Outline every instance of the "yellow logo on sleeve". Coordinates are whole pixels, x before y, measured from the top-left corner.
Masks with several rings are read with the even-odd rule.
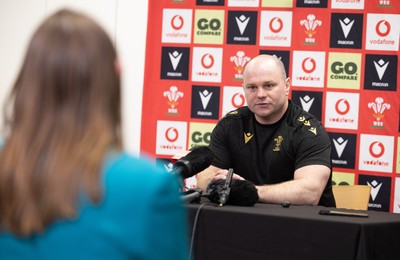
[[[245,144],[247,144],[253,136],[253,134],[249,133],[244,133],[244,138]]]

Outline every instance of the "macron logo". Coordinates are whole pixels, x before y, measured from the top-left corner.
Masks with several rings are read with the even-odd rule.
[[[339,20],[342,30],[344,34],[344,35],[346,39],[354,23],[354,20],[351,21],[350,19],[346,17],[343,21],[341,20]]]
[[[341,137],[340,136],[337,140],[333,139],[333,142],[336,150],[339,157],[340,158],[348,142],[348,140],[345,140]]]
[[[243,35],[244,32],[247,26],[250,19],[250,17],[245,18],[247,17],[243,15],[242,15],[238,18],[239,17],[235,17],[236,19],[237,24],[241,35]]]
[[[179,63],[182,56],[182,53],[177,53],[179,52],[175,51],[171,54],[172,53],[168,53],[169,55],[170,60],[173,67],[174,72],[175,71]]]
[[[163,164],[164,168],[167,172],[172,172],[173,166],[173,164],[171,163],[167,163],[169,164]]]
[[[310,109],[313,103],[315,98],[310,98],[307,94],[306,96],[302,98],[302,97],[299,98],[303,109],[308,112],[309,112]]]
[[[204,90],[203,92],[199,92],[200,97],[202,104],[204,110],[206,110],[207,107],[213,93],[208,91],[209,90]]]
[[[368,186],[371,186],[371,196],[373,201],[375,201],[376,197],[379,192],[380,189],[382,185],[382,183],[378,184],[378,183],[375,179],[371,184],[368,182],[367,181]]]
[[[374,61],[375,68],[378,74],[380,80],[382,80],[382,79],[387,68],[389,64],[389,62],[387,62],[385,63],[381,58],[378,62]]]

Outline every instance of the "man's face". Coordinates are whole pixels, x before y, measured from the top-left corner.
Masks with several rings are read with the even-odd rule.
[[[262,124],[271,124],[277,122],[282,117],[286,110],[287,106],[288,95],[290,87],[289,79],[285,79],[281,72],[278,68],[274,60],[262,58],[253,61],[253,63],[249,63],[244,73],[243,82],[244,92],[248,107],[255,115],[258,122]]]

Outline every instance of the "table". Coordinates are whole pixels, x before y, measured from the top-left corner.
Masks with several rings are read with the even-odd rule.
[[[251,259],[349,259],[400,259],[400,214],[374,211],[346,210],[345,211],[368,213],[368,218],[322,215],[318,214],[321,209],[334,209],[320,206],[292,206],[285,208],[280,205],[264,204],[258,203],[251,207],[232,206],[228,205],[220,207],[203,199],[201,204],[187,204],[189,215],[189,221],[191,226],[190,235],[195,230],[191,252],[195,260]],[[193,226],[195,218],[200,207],[196,225]]]

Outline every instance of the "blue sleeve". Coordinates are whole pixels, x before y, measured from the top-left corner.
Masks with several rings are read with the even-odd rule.
[[[188,222],[186,210],[180,198],[179,183],[176,176],[159,168],[154,164],[145,160],[141,160],[129,157],[125,157],[112,167],[108,169],[107,188],[107,195],[106,204],[112,205],[112,213],[113,217],[124,223],[125,229],[123,239],[120,244],[125,244],[137,259],[170,259],[179,260],[188,259]]]
[[[188,259],[188,233],[187,229],[188,223],[187,216],[178,193],[179,187],[175,177],[171,175],[163,175],[161,184],[156,190],[152,199],[150,202],[148,224],[152,232],[147,233],[150,245],[157,249],[149,252],[149,259]],[[174,248],[179,250],[173,250]]]

